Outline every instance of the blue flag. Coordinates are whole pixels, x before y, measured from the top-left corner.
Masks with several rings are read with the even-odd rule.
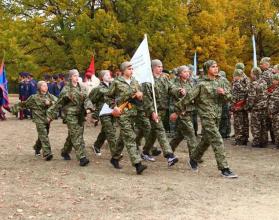
[[[3,99],[1,103],[0,104],[3,105],[3,106],[8,108],[9,106],[8,89],[8,82],[6,77],[6,73],[5,68],[4,61],[3,59],[0,67],[0,90],[2,90],[3,94]]]

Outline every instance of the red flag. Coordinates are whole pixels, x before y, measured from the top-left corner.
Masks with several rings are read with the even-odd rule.
[[[94,76],[95,72],[95,63],[94,56],[92,56],[90,64],[87,70],[86,69],[85,78],[91,78],[93,74]]]

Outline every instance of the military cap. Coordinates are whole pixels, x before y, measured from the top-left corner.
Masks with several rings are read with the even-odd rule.
[[[204,71],[207,75],[208,71],[208,70],[212,65],[217,64],[217,62],[213,60],[209,60],[207,61],[203,64],[203,67]]]
[[[269,57],[263,57],[260,62],[260,64],[269,63],[270,63],[271,58]]]
[[[258,67],[253,67],[255,68],[251,68],[253,69],[251,70],[254,75],[259,76],[262,72],[260,68]]]
[[[121,63],[120,68],[121,71],[123,71],[127,69],[127,68],[132,66],[132,63],[128,61],[124,61],[126,62]]]
[[[233,72],[233,77],[242,76],[243,76],[243,71],[240,69],[235,69],[234,74]]]
[[[152,68],[156,66],[163,66],[162,62],[158,59],[155,59],[151,61],[151,66]]]
[[[219,76],[226,78],[226,72],[222,71],[219,71]]]
[[[279,64],[276,64],[273,68],[273,69],[278,71],[279,69]]]
[[[71,79],[74,74],[80,75],[79,74],[79,73],[77,69],[71,69],[73,70],[69,70],[68,75],[69,79]]]
[[[242,63],[237,63],[235,66],[236,69],[240,69],[244,71],[245,67],[246,66]]]
[[[179,74],[184,71],[190,71],[190,70],[189,66],[184,65],[177,68],[178,75]]]

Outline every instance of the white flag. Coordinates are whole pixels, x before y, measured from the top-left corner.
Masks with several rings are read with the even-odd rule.
[[[147,36],[145,35],[143,40],[142,42],[133,56],[130,62],[132,63],[134,71],[133,70],[133,75],[139,83],[149,82],[153,84],[154,84],[153,74],[152,73],[151,64],[150,55],[148,47]]]
[[[106,115],[110,115],[113,111],[114,110],[110,108],[108,104],[104,103],[104,104],[99,114],[99,116]]]

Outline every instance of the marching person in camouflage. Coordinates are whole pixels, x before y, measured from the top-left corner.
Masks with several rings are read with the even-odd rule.
[[[78,82],[79,78],[79,72],[75,69],[69,71],[69,83],[67,83],[61,92],[55,105],[49,108],[47,112],[47,116],[50,121],[54,119],[61,108],[62,108],[62,112],[63,118],[67,125],[68,129],[68,136],[61,152],[61,156],[66,160],[71,160],[70,154],[73,147],[75,150],[77,159],[80,161],[80,166],[85,166],[90,162],[86,157],[85,148],[85,144],[83,136],[84,130],[84,125],[85,117],[86,113],[90,113],[90,109],[93,109],[92,103],[90,101],[87,97],[87,89]]]
[[[195,108],[194,103],[195,102],[191,102],[186,108],[183,113],[179,116],[177,121],[176,122],[176,131],[174,137],[170,142],[173,152],[185,137],[187,141],[188,150],[190,157],[193,150],[197,145],[197,142],[193,126],[192,119],[192,113]],[[191,81],[190,74],[190,70],[188,66],[181,66],[178,68],[178,72],[179,78],[174,79],[174,85],[175,85],[179,88],[184,88],[187,94],[194,86],[192,82]],[[177,102],[181,99],[180,95],[176,97],[175,98],[175,102]]]
[[[273,129],[276,147],[279,149],[279,73],[277,73],[273,75],[272,78],[273,91],[270,93],[268,103],[268,112],[270,119],[271,117]]]
[[[261,78],[266,82],[267,86],[267,91],[270,90],[272,90],[272,79],[273,71],[270,64],[271,58],[269,57],[265,57],[261,59],[260,63],[260,67],[262,71],[261,75],[260,73],[260,78]],[[273,144],[274,142],[274,136],[272,126],[272,122],[270,118],[266,115],[267,116],[266,120],[267,132],[268,130],[270,132],[270,136]],[[267,141],[268,143],[268,140]]]
[[[219,170],[221,170],[221,175],[228,178],[235,178],[237,177],[229,168],[226,158],[224,145],[223,140],[219,132],[219,125],[222,109],[222,104],[230,100],[231,99],[231,95],[224,85],[224,83],[218,79],[218,67],[216,61],[210,60],[204,63],[204,70],[207,75],[204,80],[199,83],[178,102],[175,106],[176,112],[171,115],[171,120],[176,120],[178,116],[182,114],[192,102],[194,100],[197,107],[199,115],[201,119],[202,127],[202,137],[201,141],[198,145],[192,152],[189,163],[190,166],[193,171],[198,171],[198,162],[202,157],[207,149],[211,145],[215,154],[217,165]]]
[[[267,115],[267,85],[266,81],[259,77],[262,73],[261,69],[257,67],[258,68],[253,68],[251,71],[251,78],[252,80],[249,85],[248,90],[247,107],[251,112],[251,130],[253,138],[252,147],[260,147],[260,148],[264,147],[267,143],[268,138],[266,121]]]
[[[243,71],[240,69],[236,69],[234,72],[233,76],[232,93],[232,100],[231,111],[233,112],[234,122],[235,141],[235,145],[247,145],[248,140],[249,136],[249,128],[248,126],[248,133],[246,125],[248,124],[249,125],[248,112],[249,111],[245,110],[246,101],[248,93],[248,87],[244,85],[243,80]]]
[[[37,132],[38,134],[38,138],[34,146],[35,154],[38,157],[42,148],[43,158],[48,161],[52,159],[53,157],[49,140],[48,135],[50,126],[46,115],[47,109],[51,106],[56,102],[57,98],[49,93],[48,92],[48,87],[46,81],[40,81],[37,83],[38,93],[30,96],[27,100],[13,106],[12,111],[13,113],[17,114],[18,111],[22,109],[28,109],[32,110],[32,116],[33,114],[32,120],[36,125]]]
[[[106,93],[108,100],[115,99],[115,105],[111,104],[112,107],[114,107],[112,114],[113,116],[118,117],[118,122],[120,126],[120,135],[123,142],[128,152],[132,165],[136,167],[137,174],[141,174],[148,166],[142,164],[139,150],[137,148],[135,140],[136,136],[134,129],[135,118],[137,114],[137,110],[136,105],[141,105],[142,103],[143,94],[140,90],[140,86],[137,80],[132,77],[133,71],[132,64],[126,61],[121,64],[120,68],[122,72],[122,76],[119,77],[113,81],[108,92]],[[121,149],[114,151],[119,153],[115,155],[114,159],[120,158],[121,156],[122,146]]]
[[[163,124],[162,120],[164,117],[168,108],[169,96],[174,96],[178,94],[185,95],[185,90],[182,88],[176,88],[167,78],[162,75],[163,66],[161,61],[156,59],[151,62],[152,69],[154,80],[154,88],[157,106],[158,113],[157,115],[154,106],[154,102],[151,83],[143,83],[142,85],[144,96],[143,102],[146,115],[150,120],[151,126],[151,130],[142,152],[142,156],[145,160],[154,161],[150,154],[150,151],[155,142],[157,138],[160,145],[163,151],[164,157],[167,158],[168,165],[171,166],[178,162],[178,158],[174,155],[170,145],[167,139],[166,133]]]
[[[89,98],[93,105],[95,105],[95,114],[98,115],[100,119],[102,127],[100,132],[98,135],[96,140],[93,145],[93,149],[96,154],[97,155],[101,155],[101,151],[100,150],[105,140],[107,140],[111,154],[112,157],[110,161],[113,166],[117,169],[121,169],[120,165],[119,164],[119,157],[116,155],[120,155],[122,151],[122,149],[120,149],[120,154],[116,152],[117,148],[117,141],[115,123],[115,119],[111,114],[107,114],[99,116],[101,109],[105,103],[105,98],[105,96],[108,91],[112,81],[111,75],[109,70],[100,70],[99,75],[100,83],[98,87],[92,89],[90,93],[89,94]],[[111,103],[106,103],[107,104],[109,105]]]
[[[231,127],[229,107],[229,102],[228,104],[227,102],[223,104],[222,109],[221,118],[219,126],[219,131],[222,137],[225,138],[229,138],[230,136],[231,131]],[[224,71],[220,71],[219,74],[219,80],[221,80],[224,85],[228,91],[229,91],[231,87],[229,82],[226,77],[226,73]]]

